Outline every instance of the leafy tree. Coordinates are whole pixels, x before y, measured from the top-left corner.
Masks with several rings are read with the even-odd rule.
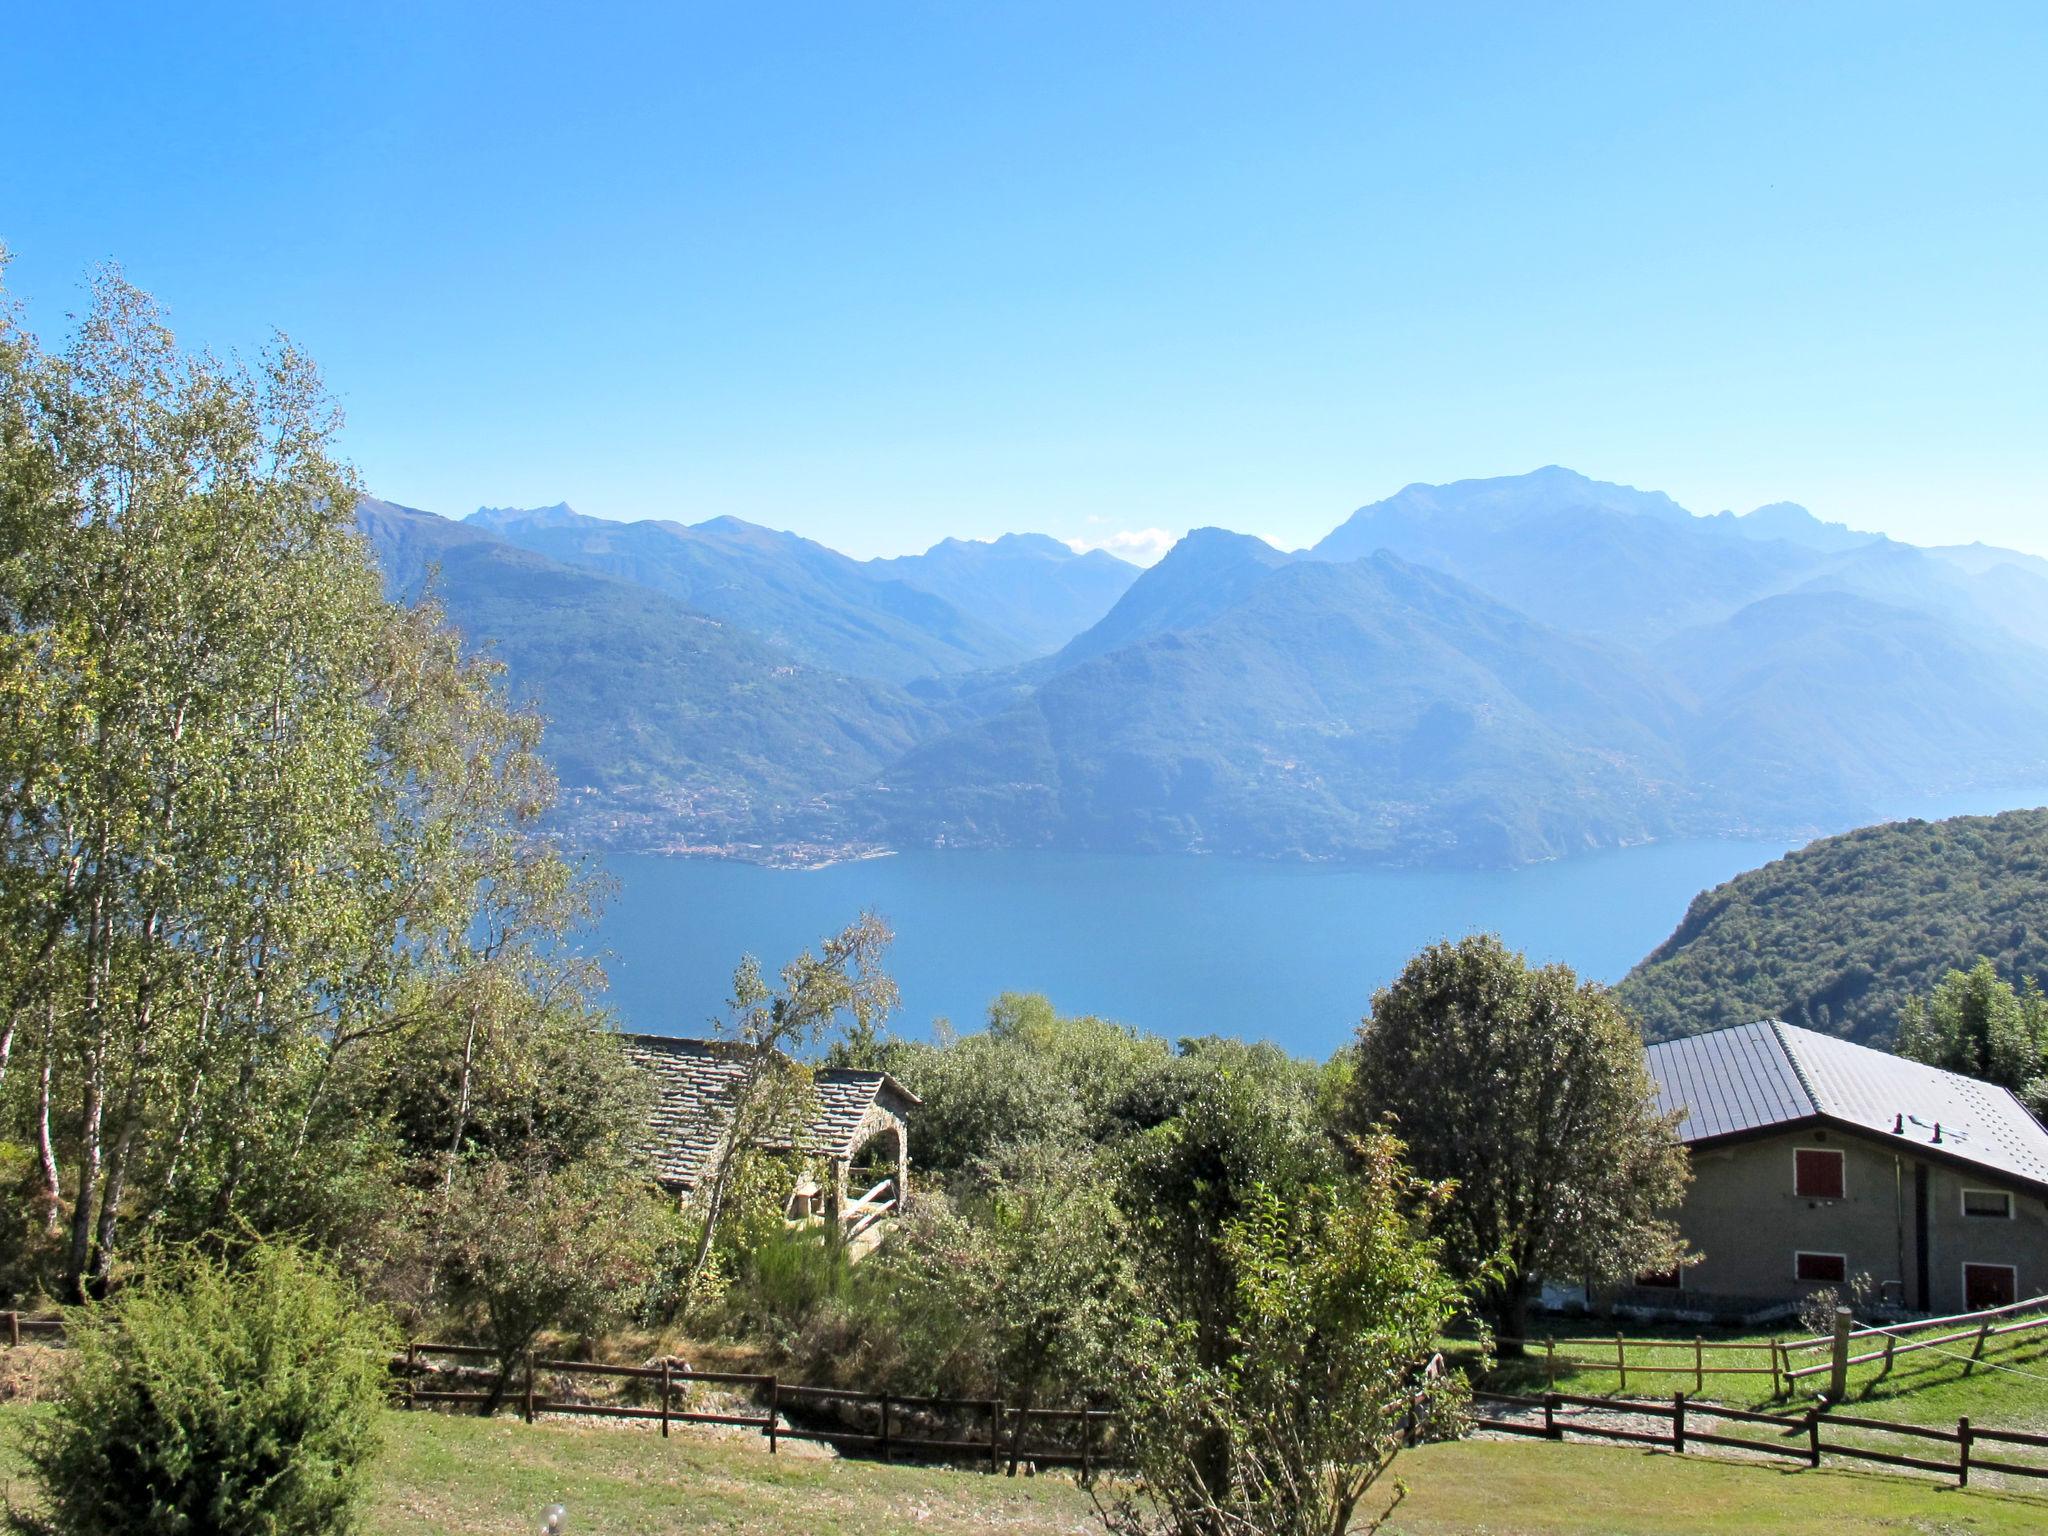
[[[961,1037],[942,1029],[934,1042],[892,1041],[870,1063],[885,1067],[923,1101],[916,1122],[919,1164],[939,1174],[960,1170],[1008,1145],[1051,1141],[1104,1142],[1128,1130],[1143,1098],[1143,1085],[1169,1068],[1173,1056],[1165,1041],[1094,1016],[1061,1017],[1042,994],[1003,993],[990,1005],[987,1029]]]
[[[663,1204],[648,1186],[590,1158],[560,1168],[524,1167],[499,1158],[464,1166],[458,1173],[451,1201],[433,1206],[448,1278],[447,1298],[475,1315],[478,1331],[493,1346],[501,1371],[482,1413],[493,1412],[523,1356],[543,1329],[558,1327],[589,1333],[634,1315],[656,1275],[655,1260],[669,1225]]]
[[[53,1536],[181,1536],[200,1531],[230,1536],[319,1536],[351,1529],[376,1439],[392,1337],[378,1315],[323,1262],[289,1246],[257,1245],[232,1270],[216,1258],[167,1256],[113,1301],[72,1311],[57,1405],[27,1432],[27,1460],[46,1491]]]
[[[1111,1341],[1122,1332],[1130,1315],[1131,1281],[1125,1219],[1112,1198],[1099,1152],[1066,1141],[1007,1145],[999,1161],[980,1163],[954,1182],[948,1198],[921,1200],[889,1242],[861,1267],[855,1286],[860,1369],[907,1392],[998,1397],[1025,1405],[1100,1391],[1110,1373]]]
[[[181,352],[150,299],[107,271],[74,340],[52,353],[0,309],[0,1104],[14,1140],[33,1149],[35,1197],[25,1205],[68,1292],[104,1287],[130,1234],[169,1239],[222,1231],[300,1229],[334,1242],[378,1205],[377,1188],[431,1166],[442,1187],[510,1109],[485,1105],[489,1085],[526,1081],[505,1062],[534,1059],[537,1033],[597,1071],[608,1046],[582,997],[596,976],[560,942],[591,911],[595,885],[536,832],[554,789],[538,754],[539,720],[506,706],[494,667],[467,660],[433,604],[389,604],[354,524],[355,483],[329,452],[337,418],[308,359],[282,341],[253,369]]]
[[[1605,988],[1579,982],[1568,966],[1532,967],[1491,935],[1432,945],[1416,956],[1393,984],[1377,994],[1359,1033],[1347,1115],[1355,1129],[1391,1123],[1402,1137],[1417,1175],[1455,1185],[1440,1229],[1451,1270],[1474,1285],[1508,1341],[1523,1337],[1528,1287],[1540,1275],[1613,1279],[1670,1266],[1682,1257],[1676,1230],[1663,1215],[1677,1207],[1690,1174],[1670,1119],[1659,1115],[1641,1043],[1629,1018]]]
[[[699,1290],[731,1192],[740,1173],[765,1143],[791,1140],[812,1102],[812,1072],[790,1053],[817,1046],[827,1031],[843,1023],[864,1038],[896,1007],[899,992],[880,964],[892,936],[886,924],[872,912],[866,913],[822,945],[817,956],[807,950],[782,967],[778,988],[770,988],[753,956],[745,956],[736,970],[723,1035],[739,1052],[743,1069],[730,1091],[730,1108],[720,1143],[700,1181],[695,1199],[701,1232],[681,1291],[686,1301]]]
[[[1256,1182],[1243,1191],[1239,1210],[1212,1233],[1213,1269],[1227,1283],[1222,1348],[1206,1337],[1213,1318],[1169,1308],[1132,1329],[1122,1363],[1120,1394],[1137,1492],[1101,1505],[1106,1525],[1119,1536],[1212,1536],[1255,1531],[1276,1536],[1339,1536],[1351,1528],[1362,1501],[1410,1434],[1454,1433],[1462,1402],[1462,1376],[1423,1368],[1463,1298],[1427,1232],[1427,1218],[1445,1192],[1420,1186],[1402,1169],[1398,1142],[1376,1134],[1360,1144],[1349,1176],[1284,1191]]]
[[[2037,1114],[2048,1108],[2048,1080],[2043,1079],[2048,1056],[2048,999],[2032,977],[2023,978],[2019,988],[2001,978],[1990,960],[1981,957],[1968,972],[1951,969],[1934,988],[1930,998],[1910,997],[1901,1011],[1898,1030],[1898,1053],[1911,1059],[2001,1085],[2027,1098]]]

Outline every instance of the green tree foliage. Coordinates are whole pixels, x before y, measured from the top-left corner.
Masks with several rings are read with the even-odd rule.
[[[391,1339],[379,1316],[327,1265],[289,1246],[258,1245],[232,1269],[214,1258],[167,1256],[114,1300],[73,1310],[58,1402],[28,1433],[27,1456],[45,1490],[52,1536],[241,1536],[318,1536],[352,1529],[376,1435]]]
[[[521,1359],[544,1329],[559,1328],[592,1333],[635,1316],[657,1277],[656,1260],[674,1217],[655,1192],[628,1179],[597,1159],[586,1159],[558,1167],[522,1166],[500,1159],[466,1164],[458,1175],[451,1199],[433,1212],[443,1251],[448,1300],[469,1314],[475,1331],[495,1349],[501,1371],[484,1413],[492,1412]]]
[[[1661,1213],[1675,1211],[1690,1175],[1671,1122],[1659,1113],[1634,1024],[1606,988],[1580,983],[1567,966],[1532,967],[1493,936],[1473,936],[1421,951],[1392,985],[1378,993],[1359,1033],[1348,1118],[1360,1130],[1391,1121],[1420,1177],[1455,1186],[1441,1225],[1446,1263],[1477,1290],[1505,1336],[1521,1338],[1528,1286],[1536,1277],[1614,1279],[1669,1266],[1680,1258],[1677,1232]]]
[[[7,312],[0,315],[0,1011],[0,1135],[31,1151],[12,1285],[102,1288],[134,1234],[165,1240],[240,1229],[302,1231],[339,1250],[356,1244],[395,1183],[451,1191],[463,1162],[544,1141],[562,1158],[604,1136],[606,1044],[584,998],[597,975],[560,942],[591,910],[596,887],[536,832],[554,791],[537,751],[540,721],[506,706],[494,667],[466,659],[434,607],[388,604],[354,524],[355,484],[328,451],[337,419],[308,360],[282,342],[252,368],[181,353],[150,300],[108,272],[71,343],[49,353]]]
[[[1064,1142],[1010,1143],[1001,1157],[954,1181],[947,1199],[921,1200],[888,1245],[861,1267],[856,1279],[863,1305],[849,1319],[853,1331],[828,1330],[812,1342],[842,1353],[853,1344],[849,1367],[906,1392],[998,1397],[1014,1403],[1071,1402],[1100,1391],[1111,1374],[1111,1342],[1129,1319],[1131,1281],[1124,1216],[1114,1200],[1099,1151]]]
[[[1969,971],[1949,970],[1927,999],[1909,997],[1899,1021],[1897,1051],[1905,1057],[2006,1087],[2025,1098],[2038,1116],[2048,1110],[2048,997],[2031,977],[2016,988],[2001,977],[1988,959],[1980,959]]]
[[[1204,1265],[1224,1284],[1217,1305],[1192,1315],[1169,1304],[1145,1318],[1126,1336],[1119,1393],[1135,1468],[1135,1493],[1106,1503],[1104,1521],[1117,1536],[1210,1536],[1256,1531],[1274,1536],[1338,1536],[1352,1528],[1362,1502],[1410,1434],[1450,1433],[1461,1415],[1463,1377],[1420,1370],[1463,1299],[1426,1228],[1445,1191],[1418,1186],[1401,1167],[1399,1145],[1378,1134],[1361,1143],[1351,1175],[1286,1191],[1256,1181],[1242,1189],[1238,1212],[1208,1233],[1213,1254]]]
[[[935,1172],[957,1171],[1008,1146],[1043,1140],[1101,1142],[1112,1140],[1143,1113],[1144,1087],[1169,1069],[1174,1053],[1165,1041],[1094,1016],[1062,1017],[1041,994],[1004,993],[990,1005],[987,1029],[960,1037],[942,1027],[935,1042],[892,1041],[858,1064],[884,1067],[922,1100],[916,1131],[918,1164]]]
[[[1989,816],[1891,823],[1821,840],[1696,897],[1679,927],[1616,988],[1622,1000],[1640,1015],[1647,1037],[1663,1039],[1772,1018],[1871,1044],[1888,1044],[1910,997],[1927,997],[1946,972],[1986,957],[2007,980],[2048,972],[2048,808]]]

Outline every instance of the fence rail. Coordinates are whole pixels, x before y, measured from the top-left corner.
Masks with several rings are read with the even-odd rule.
[[[1612,1336],[1497,1338],[1496,1343],[1541,1352],[1546,1390],[1555,1390],[1560,1372],[1584,1369],[1615,1372],[1625,1395],[1631,1377],[1691,1377],[1695,1393],[1704,1393],[1708,1378],[1718,1376],[1770,1376],[1774,1396],[1784,1396],[1798,1381],[1835,1371],[1834,1335],[1746,1342],[1695,1338],[1645,1339],[1618,1333]],[[1979,1358],[1990,1340],[2012,1334],[2048,1329],[2048,1295],[1996,1308],[1893,1325],[1866,1325],[1849,1332],[1850,1353],[1841,1364],[1846,1367],[1880,1363],[1888,1373],[1898,1355],[1968,1343]],[[1763,1357],[1767,1364],[1722,1363],[1714,1358],[1732,1353]],[[1829,1357],[1812,1364],[1798,1363],[1796,1357],[1810,1351],[1827,1351]]]
[[[65,1332],[62,1318],[30,1316],[18,1311],[0,1312],[0,1343],[12,1347],[42,1339],[61,1340]]]
[[[414,1342],[391,1365],[401,1380],[401,1402],[408,1407],[512,1405],[529,1424],[542,1414],[620,1418],[658,1422],[665,1437],[674,1424],[707,1423],[759,1430],[774,1454],[785,1439],[878,1453],[884,1460],[930,1458],[973,1461],[991,1472],[1016,1473],[1021,1464],[1077,1467],[1084,1476],[1116,1459],[1115,1414],[1102,1409],[1009,1405],[999,1400],[866,1392],[782,1381],[773,1375],[699,1371],[671,1363],[627,1367],[525,1355],[514,1371],[499,1373],[488,1387],[431,1385],[429,1359],[496,1360],[495,1352],[481,1347]],[[542,1390],[542,1377],[589,1378],[626,1387],[651,1401],[605,1401],[551,1395]],[[689,1390],[697,1384],[745,1389],[759,1408],[753,1412],[692,1408]],[[855,1422],[836,1425],[789,1423],[786,1410],[807,1403],[853,1413]],[[1032,1433],[1056,1426],[1075,1426],[1064,1436]]]
[[[1971,1359],[1980,1359],[1987,1343],[1993,1338],[2048,1328],[2048,1296],[2040,1296],[2001,1307],[1893,1325],[1868,1325],[1850,1330],[1846,1336],[1848,1354],[1838,1362],[1832,1356],[1837,1340],[1831,1335],[1788,1341],[1781,1346],[1788,1383],[1844,1367],[1880,1362],[1888,1373],[1897,1355],[1963,1343],[1972,1344]],[[1793,1352],[1830,1350],[1830,1358],[1811,1365],[1792,1367]],[[1882,1339],[1882,1346],[1858,1351],[1856,1345]],[[1918,1335],[1939,1329],[1951,1330],[1926,1338]]]
[[[1784,1391],[1779,1340],[1753,1342],[1713,1341],[1697,1335],[1692,1339],[1631,1339],[1619,1332],[1611,1337],[1521,1338],[1498,1336],[1495,1343],[1541,1349],[1546,1389],[1554,1389],[1560,1369],[1614,1370],[1625,1393],[1631,1375],[1693,1377],[1696,1391],[1704,1392],[1707,1378],[1715,1376],[1771,1376],[1774,1396]],[[1768,1364],[1721,1364],[1710,1357],[1731,1352],[1766,1356]],[[1580,1355],[1568,1352],[1579,1347],[1600,1353]],[[1689,1363],[1670,1359],[1688,1352],[1692,1357]]]
[[[1974,1426],[1968,1417],[1958,1418],[1955,1430],[1829,1413],[1818,1407],[1799,1415],[1773,1415],[1689,1400],[1681,1391],[1668,1402],[1547,1392],[1538,1396],[1476,1391],[1475,1404],[1495,1403],[1542,1410],[1542,1423],[1482,1415],[1473,1420],[1477,1428],[1562,1443],[1567,1434],[1652,1446],[1684,1454],[1690,1445],[1704,1444],[1802,1460],[1817,1468],[1828,1455],[1953,1476],[1965,1487],[1973,1470],[2048,1480],[2048,1465],[1988,1459],[1973,1453],[1979,1442],[2048,1450],[2048,1434]],[[1954,1448],[1953,1457],[1937,1460],[1932,1453],[1916,1455],[1828,1437],[1829,1429],[1897,1436],[1915,1444],[1933,1443]],[[1560,1417],[1560,1408],[1581,1407],[1621,1419],[1650,1421],[1667,1427],[1648,1429]],[[1694,1428],[1702,1420],[1768,1427],[1779,1432],[1776,1440]]]

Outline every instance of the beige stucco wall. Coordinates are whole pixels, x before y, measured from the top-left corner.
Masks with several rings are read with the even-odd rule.
[[[1793,1297],[1810,1288],[1795,1281],[1794,1255],[1799,1250],[1845,1254],[1849,1276],[1867,1272],[1879,1281],[1901,1282],[1907,1307],[1939,1314],[1964,1310],[1963,1267],[1965,1262],[2013,1265],[2020,1298],[2048,1292],[2048,1201],[2014,1189],[2011,1220],[1961,1215],[1963,1188],[2011,1188],[1997,1180],[1917,1156],[1915,1144],[1825,1128],[1796,1131],[1713,1149],[1692,1152],[1693,1182],[1680,1217],[1681,1230],[1702,1261],[1684,1271],[1683,1289],[1714,1296],[1751,1297],[1764,1301]],[[1805,1145],[1844,1152],[1844,1197],[1838,1201],[1813,1201],[1794,1194],[1794,1150]],[[1928,1170],[1928,1295],[1920,1295],[1917,1276],[1915,1166],[1924,1163]]]

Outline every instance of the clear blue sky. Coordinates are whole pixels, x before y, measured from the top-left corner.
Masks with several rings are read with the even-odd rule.
[[[1216,522],[1298,545],[1401,483],[1518,471],[1551,461],[1670,493],[1698,511],[1784,499],[1921,542],[1980,538],[2048,550],[2048,4],[1310,5],[883,3],[165,5],[16,0],[0,33],[0,230],[36,324],[56,329],[91,263],[112,257],[166,301],[187,341],[245,349],[280,327],[317,355],[350,414],[346,448],[381,495],[444,511],[565,499],[602,516],[749,517],[867,555],[1025,527],[1073,538]]]

